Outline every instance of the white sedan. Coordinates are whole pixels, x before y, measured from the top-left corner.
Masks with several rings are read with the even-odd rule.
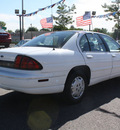
[[[84,94],[86,87],[100,82],[106,80],[119,76],[120,76],[120,45],[114,40],[110,37],[106,35],[98,33],[91,32],[77,31],[61,31],[59,32],[52,32],[41,35],[30,41],[26,43],[21,47],[18,47],[3,49],[0,50],[0,87],[6,89],[10,89],[26,93],[35,94],[40,94],[59,93],[63,92],[66,99],[72,102],[78,102]]]

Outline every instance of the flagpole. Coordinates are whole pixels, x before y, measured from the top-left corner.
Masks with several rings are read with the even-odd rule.
[[[91,29],[91,25],[89,25],[89,32]]]
[[[53,17],[52,6],[51,8],[51,15],[53,21]],[[51,29],[52,33],[53,31],[53,26]],[[51,6],[52,4],[52,0],[51,1]]]
[[[91,24],[89,24],[89,31],[91,31],[91,26],[92,22],[91,15],[91,11],[90,14]]]
[[[96,11],[92,11],[92,15],[91,19],[92,25],[92,32],[93,30],[93,18],[92,20],[93,16],[97,15],[96,14]]]
[[[91,16],[92,28],[92,32],[93,30],[93,21]]]

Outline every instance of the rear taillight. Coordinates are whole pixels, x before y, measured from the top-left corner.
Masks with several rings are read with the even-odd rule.
[[[14,67],[14,68],[18,69],[31,70],[39,70],[43,69],[42,65],[38,62],[32,58],[31,58],[27,56],[18,55],[15,60]]]
[[[11,38],[11,34],[8,33],[8,38]]]

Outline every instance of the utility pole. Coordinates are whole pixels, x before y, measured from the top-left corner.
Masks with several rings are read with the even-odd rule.
[[[32,35],[32,29],[31,32],[31,40],[33,36]],[[31,26],[31,30],[32,28],[32,24],[30,24]]]
[[[17,9],[15,10],[15,14],[17,14],[17,16],[19,16],[19,21],[20,21],[20,40],[24,39],[24,15],[26,13],[26,10],[23,9],[24,8],[24,5],[23,5],[23,0],[22,0],[22,14],[19,14],[19,9]],[[21,29],[21,23],[22,23],[22,29]],[[23,18],[21,19],[21,18]],[[22,21],[21,21],[22,20]]]
[[[19,13],[19,9],[15,9],[15,13],[18,17],[19,16],[19,20],[20,32],[20,40],[22,40],[21,27],[21,15],[18,15]]]
[[[51,17],[53,21],[53,16],[52,7],[51,9]],[[53,26],[51,30],[53,33]],[[51,1],[51,6],[52,4],[52,0]]]
[[[22,39],[24,39],[24,15],[23,17],[24,12],[23,9],[24,11],[23,7],[24,9],[23,0],[22,1]]]

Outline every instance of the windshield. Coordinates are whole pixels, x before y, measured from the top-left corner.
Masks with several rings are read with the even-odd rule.
[[[76,33],[72,31],[62,31],[60,32],[51,32],[43,34],[28,42],[23,45],[23,46],[27,46],[28,48],[28,46],[37,47],[50,47],[61,48],[72,36]]]

